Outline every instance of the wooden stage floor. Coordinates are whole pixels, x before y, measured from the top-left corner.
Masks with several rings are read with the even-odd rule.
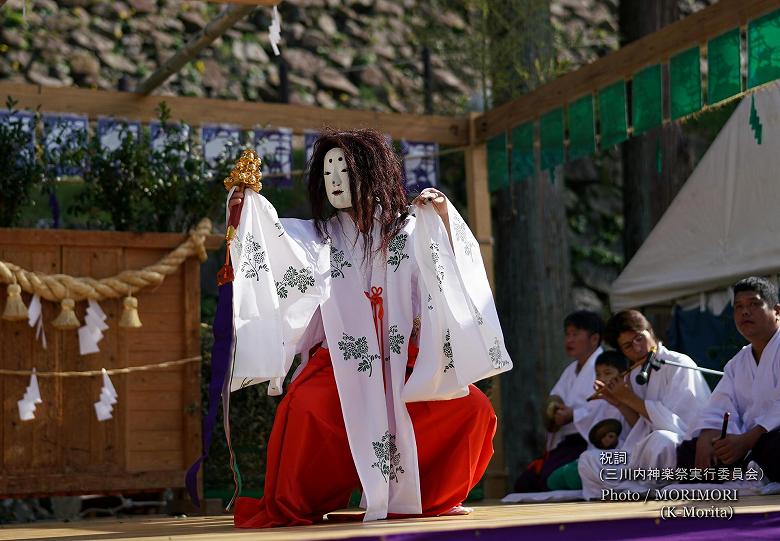
[[[90,519],[67,523],[59,522],[36,523],[27,525],[0,525],[0,540],[29,541],[39,539],[77,541],[115,541],[122,540],[145,541],[159,540],[180,541],[235,541],[249,539],[260,541],[273,540],[376,538],[389,538],[398,535],[418,539],[431,538],[446,539],[458,531],[471,537],[537,539],[538,535],[522,535],[523,527],[546,525],[551,532],[565,533],[567,529],[592,521],[636,520],[646,539],[653,539],[653,528],[674,520],[720,521],[726,523],[725,519],[660,519],[661,507],[670,502],[587,502],[520,504],[486,504],[476,506],[473,514],[466,516],[393,520],[370,523],[340,523],[262,530],[234,530],[231,515],[181,517],[148,516],[119,519]],[[780,512],[780,495],[744,497],[733,503],[735,517],[749,514],[759,520],[763,517],[777,517]],[[701,507],[710,507],[714,502],[700,502]],[[512,535],[496,536],[502,530]],[[565,539],[566,535],[556,535],[555,539]],[[659,528],[659,537],[664,537]]]

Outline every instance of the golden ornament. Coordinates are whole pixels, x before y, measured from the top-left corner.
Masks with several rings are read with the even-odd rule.
[[[254,149],[245,149],[230,174],[231,175],[223,180],[226,190],[230,191],[235,186],[243,186],[251,189],[259,193],[262,188],[262,179],[261,160]]]

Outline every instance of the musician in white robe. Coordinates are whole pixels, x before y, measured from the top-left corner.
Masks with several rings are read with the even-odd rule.
[[[673,468],[676,463],[676,446],[689,435],[693,421],[710,396],[710,390],[700,372],[681,367],[663,364],[656,372],[651,370],[646,384],[639,384],[635,379],[652,349],[658,358],[694,367],[695,363],[686,355],[669,350],[659,342],[649,321],[637,310],[626,310],[613,315],[607,323],[605,331],[605,341],[626,356],[634,367],[628,376],[608,383],[596,382],[603,398],[616,406],[632,428],[619,450],[627,453],[628,465],[604,465],[602,451],[587,451],[581,455],[578,466],[583,485],[583,494],[586,499],[600,498],[602,487],[617,489],[644,487],[644,481],[604,479],[604,469],[652,469]]]
[[[568,357],[574,359],[564,370],[550,392],[550,397],[557,397],[562,401],[555,411],[548,433],[545,456],[532,462],[518,477],[515,483],[514,492],[534,492],[548,490],[547,479],[556,469],[576,459],[588,446],[587,438],[590,429],[597,420],[598,411],[597,404],[588,404],[586,400],[593,390],[596,358],[603,352],[601,346],[604,324],[600,316],[592,311],[580,310],[570,314],[564,319],[565,349]]]
[[[762,468],[766,479],[780,482],[780,307],[776,285],[762,278],[749,277],[734,284],[733,316],[737,329],[750,343],[744,347],[726,364],[723,376],[713,392],[708,403],[694,423],[694,428],[700,431],[698,438],[683,442],[677,450],[678,467],[706,469],[713,466],[744,467],[752,460]],[[724,415],[729,412],[726,437],[721,438]]]
[[[397,515],[436,515],[455,511],[484,472],[491,457],[496,418],[486,397],[470,383],[511,369],[479,248],[463,219],[439,190],[427,189],[416,199],[416,217],[409,216],[399,160],[380,133],[373,130],[327,132],[317,140],[307,172],[313,220],[279,219],[271,202],[252,190],[232,197],[231,203],[244,205],[230,255],[235,269],[233,308],[235,340],[231,390],[269,380],[269,394],[279,394],[295,354],[301,353],[302,362],[278,409],[268,445],[264,498],[238,498],[234,516],[235,526],[247,528],[310,524],[322,520],[323,514],[345,506],[353,490],[362,488],[366,521]]]

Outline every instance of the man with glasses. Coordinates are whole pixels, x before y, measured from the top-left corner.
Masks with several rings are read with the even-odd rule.
[[[707,405],[693,424],[693,428],[700,432],[698,438],[683,442],[677,450],[678,467],[703,469],[715,466],[745,467],[752,459],[762,468],[767,479],[780,482],[780,307],[777,289],[770,281],[750,276],[734,284],[733,317],[738,330],[750,343],[741,349],[725,366],[724,375],[716,387]],[[723,418],[728,411],[729,415],[726,436],[721,438]]]
[[[605,342],[625,355],[633,367],[627,378],[617,378],[609,382],[596,381],[595,388],[601,392],[600,397],[618,408],[632,428],[620,450],[627,452],[627,468],[645,471],[674,467],[676,463],[676,446],[681,443],[693,427],[693,421],[710,396],[710,391],[700,372],[681,367],[662,364],[658,370],[649,372],[649,378],[645,384],[638,383],[636,376],[645,369],[652,352],[658,359],[694,367],[695,363],[686,355],[669,350],[661,344],[648,320],[638,310],[626,310],[613,315],[607,323],[605,331]],[[603,487],[620,489],[645,487],[645,480],[610,480],[620,475],[606,476],[601,451],[588,451],[580,457],[578,469],[583,483],[583,494],[588,499],[601,497]],[[655,483],[660,479],[649,479]]]

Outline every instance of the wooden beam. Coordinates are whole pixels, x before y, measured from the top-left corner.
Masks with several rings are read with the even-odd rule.
[[[480,117],[477,135],[478,140],[484,140],[506,131],[523,122],[537,118],[547,112],[622,79],[629,79],[639,70],[646,66],[666,61],[676,53],[697,45],[701,45],[724,32],[745,24],[749,21],[780,8],[780,0],[721,0],[715,4],[634,42],[592,63],[543,85],[532,92],[489,111]]]
[[[177,72],[187,63],[196,57],[198,53],[219,37],[236,22],[242,19],[254,10],[255,5],[246,5],[236,6],[232,5],[205,26],[193,39],[166,61],[144,81],[137,86],[136,92],[147,95],[163,83],[171,76]]]
[[[256,127],[287,127],[300,134],[307,129],[317,130],[326,127],[346,129],[373,127],[397,139],[437,142],[442,145],[465,146],[469,140],[468,118],[425,115],[383,113],[364,110],[330,109],[288,104],[271,104],[239,101],[169,96],[144,96],[134,93],[74,88],[56,88],[0,82],[0,102],[8,95],[18,101],[17,108],[34,110],[40,106],[42,112],[73,113],[85,114],[91,119],[106,116],[146,122],[157,119],[157,108],[162,101],[172,109],[172,120],[182,120],[194,126],[205,124],[231,124],[247,130]]]
[[[234,4],[271,7],[279,4],[282,0],[207,0],[205,1],[213,3]]]
[[[469,226],[477,239],[490,285],[495,293],[494,277],[492,224],[490,195],[488,185],[487,146],[483,143],[467,147],[465,151],[466,188]],[[503,438],[501,394],[499,377],[493,377],[491,383],[490,400],[499,421],[493,444],[495,452],[485,475],[484,489],[486,498],[495,499],[503,497],[507,490],[507,473],[505,465]],[[476,121],[479,115],[471,112],[469,125],[472,135],[477,128]]]

